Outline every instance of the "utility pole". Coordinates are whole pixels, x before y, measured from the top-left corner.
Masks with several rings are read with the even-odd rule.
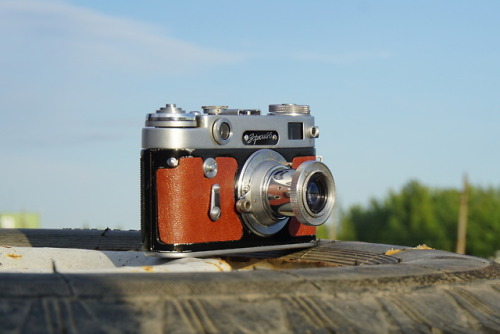
[[[465,254],[466,244],[467,219],[468,213],[468,179],[467,174],[463,174],[463,187],[462,192],[460,198],[460,202],[458,219],[457,241],[456,246],[456,253],[461,254]]]

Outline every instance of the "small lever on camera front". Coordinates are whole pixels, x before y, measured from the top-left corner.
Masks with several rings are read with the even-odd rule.
[[[212,221],[215,221],[219,219],[221,215],[220,202],[220,188],[219,184],[213,184],[211,188],[211,196],[210,203],[209,216]]]

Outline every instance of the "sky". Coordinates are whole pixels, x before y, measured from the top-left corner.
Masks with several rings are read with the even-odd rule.
[[[292,103],[309,105],[321,132],[316,151],[332,171],[335,178],[339,208],[346,209],[355,204],[366,205],[371,198],[381,198],[391,191],[397,191],[410,180],[417,180],[428,186],[460,188],[465,172],[473,185],[500,187],[500,1],[261,1],[152,1],[102,1],[0,0],[0,212],[32,211],[40,213],[44,228],[82,227],[140,229],[139,206],[139,162],[142,130],[145,116],[167,103],[174,103],[186,110],[200,110],[201,105],[228,105],[234,108],[255,108],[266,110],[269,104]]]

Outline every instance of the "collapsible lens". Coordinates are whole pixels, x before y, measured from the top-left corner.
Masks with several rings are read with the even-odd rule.
[[[335,199],[335,186],[333,177],[326,165],[317,161],[307,161],[303,163],[296,169],[290,169],[285,159],[275,151],[264,149],[256,152],[249,158],[243,167],[238,181],[237,192],[238,199],[237,206],[247,227],[255,233],[262,236],[272,235],[281,229],[286,223],[289,217],[296,217],[302,224],[314,226],[323,224],[332,215]]]

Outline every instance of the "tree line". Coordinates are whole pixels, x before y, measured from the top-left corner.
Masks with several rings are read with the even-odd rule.
[[[455,251],[457,240],[457,225],[459,212],[461,191],[456,189],[444,189],[428,187],[414,180],[404,185],[399,192],[390,191],[383,199],[371,199],[366,206],[355,205],[340,214],[338,229],[336,239],[345,240],[356,240],[377,243],[412,246],[423,244],[436,249]],[[484,257],[494,256],[496,250],[500,250],[500,188],[491,187],[469,186],[467,192],[467,207],[466,254]],[[319,231],[320,237],[328,232],[324,228]]]

